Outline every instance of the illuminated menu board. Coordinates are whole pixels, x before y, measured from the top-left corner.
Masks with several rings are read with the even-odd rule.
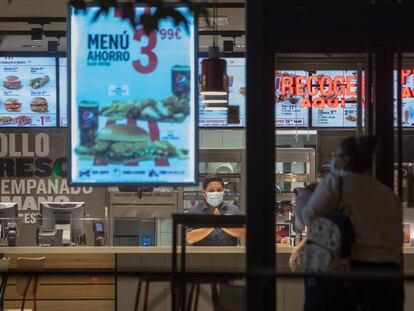
[[[311,99],[307,105],[312,106],[312,127],[356,127],[357,123],[357,71],[353,71],[317,71],[311,82],[313,86],[311,95]]]
[[[67,91],[68,93],[67,86],[67,58],[65,58],[61,57],[60,59],[59,57],[59,109],[60,113],[59,118],[59,126],[64,127],[68,126],[68,108],[67,95],[68,97]]]
[[[57,104],[56,93],[56,59],[53,57],[0,57],[0,127],[56,127],[56,108]]]
[[[104,185],[135,184],[193,184],[197,181],[196,170],[197,135],[196,128],[196,70],[195,33],[194,20],[188,9],[177,7],[188,19],[189,27],[188,32],[182,24],[176,26],[171,19],[161,20],[158,30],[147,35],[142,28],[133,29],[127,19],[122,19],[115,9],[110,9],[107,15],[102,15],[94,22],[98,7],[87,7],[85,14],[75,14],[74,8],[70,7],[70,113],[71,141],[70,178],[72,184],[99,184]],[[136,8],[137,19],[151,8]]]
[[[401,82],[402,88],[401,92],[402,100],[402,127],[414,127],[414,70],[409,69],[405,69],[401,71]],[[397,99],[394,99],[394,125],[396,126],[398,125],[397,118],[398,113]],[[397,71],[394,74],[394,94],[396,94],[397,84]]]
[[[238,106],[239,110],[239,122],[228,124],[227,119],[228,110],[209,109],[205,108],[200,95],[199,100],[199,127],[242,127],[246,126],[245,114],[246,106],[246,100],[245,63],[245,58],[238,58],[226,57],[225,59],[227,63],[227,73],[229,80],[229,106]],[[199,71],[201,75],[201,63],[202,59],[200,59]]]
[[[309,127],[309,111],[308,107],[302,107],[302,102],[307,96],[306,91],[303,93],[299,91],[295,88],[295,81],[299,81],[308,79],[308,73],[304,71],[276,71],[275,76],[276,106],[275,112],[276,116],[275,117],[276,127]]]

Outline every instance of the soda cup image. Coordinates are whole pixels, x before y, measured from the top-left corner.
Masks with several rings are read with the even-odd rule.
[[[408,104],[405,105],[405,106],[403,118],[403,124],[409,124],[410,112],[410,108]]]
[[[99,108],[97,102],[89,101],[80,101],[78,108],[78,117],[80,136],[80,145],[87,146],[87,147],[94,146],[95,144],[96,135],[98,127]]]
[[[190,67],[185,65],[174,65],[171,72],[172,74],[172,93],[176,96],[180,98],[188,98],[190,94],[191,80],[191,74]]]
[[[233,75],[229,75],[228,78],[228,84],[229,88],[233,87],[233,83],[234,77]]]

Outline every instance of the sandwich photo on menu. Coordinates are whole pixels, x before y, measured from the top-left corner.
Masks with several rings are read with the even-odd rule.
[[[16,98],[7,98],[4,104],[6,111],[11,112],[17,112],[21,110],[21,105],[22,105],[20,101]]]
[[[76,148],[76,152],[81,155],[94,155],[97,159],[109,162],[118,162],[140,161],[176,157],[182,159],[186,159],[186,152],[175,147],[170,142],[163,140],[151,141],[148,133],[143,129],[139,127],[126,124],[114,124],[107,126],[98,132],[96,136],[96,140],[94,146],[88,146],[80,145]]]
[[[50,80],[49,76],[48,75],[44,75],[44,76],[33,79],[30,80],[30,84],[33,89],[38,89],[42,87],[47,84]]]
[[[3,85],[6,89],[15,90],[22,88],[21,81],[18,76],[12,75],[10,75],[4,78]]]
[[[31,111],[36,112],[48,112],[48,104],[47,100],[43,97],[35,97],[31,100],[30,105]]]

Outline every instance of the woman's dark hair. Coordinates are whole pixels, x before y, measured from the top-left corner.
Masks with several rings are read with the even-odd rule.
[[[219,176],[214,174],[210,174],[205,177],[203,181],[203,190],[205,190],[208,186],[209,183],[214,182],[220,182],[223,187],[224,187],[224,183],[223,179]]]
[[[372,167],[373,161],[373,155],[376,148],[378,144],[378,139],[374,136],[363,136],[359,138],[349,137],[343,140],[340,145],[342,152],[350,158],[347,169],[353,172],[358,173],[363,173],[367,171]]]

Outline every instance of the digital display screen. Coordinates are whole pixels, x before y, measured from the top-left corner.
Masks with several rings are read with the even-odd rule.
[[[228,123],[228,110],[207,109],[204,105],[200,95],[199,99],[199,127],[246,127],[246,121],[245,115],[246,107],[246,90],[245,67],[245,58],[225,57],[221,57],[227,61],[227,73],[229,84],[229,106],[237,106],[239,110],[239,123]],[[201,61],[204,59],[200,59],[199,75],[201,75]]]
[[[68,125],[68,105],[67,98],[68,96],[67,91],[68,93],[67,84],[67,58],[60,57],[59,60],[59,108],[60,112],[59,121],[59,126],[64,127]]]
[[[402,88],[401,92],[402,102],[402,127],[414,127],[414,70],[410,69],[403,69],[401,72],[401,84]],[[394,126],[398,126],[398,108],[396,95],[397,85],[397,70],[394,73],[394,92],[395,96],[394,103]]]
[[[133,184],[194,184],[196,180],[195,154],[197,150],[196,129],[196,79],[197,75],[195,41],[196,36],[193,18],[187,8],[178,8],[187,18],[189,22],[188,32],[182,24],[176,26],[171,19],[162,20],[157,31],[148,35],[140,28],[133,30],[128,20],[121,18],[115,9],[110,9],[107,15],[102,15],[94,22],[98,7],[88,7],[84,14],[75,14],[74,9],[70,6],[70,49],[71,53],[70,66],[71,81],[70,85],[71,171],[71,184],[104,184],[108,185]],[[144,8],[136,8],[137,20],[144,12]]]
[[[309,126],[309,107],[302,107],[302,104],[307,95],[297,92],[295,85],[295,81],[299,78],[306,80],[308,77],[308,73],[304,71],[275,71],[275,86],[276,98],[275,117],[276,127],[286,128],[307,127]]]
[[[98,232],[103,232],[103,224],[101,223],[95,223],[95,231]]]
[[[313,86],[310,103],[312,107],[312,126],[315,127],[357,127],[357,70],[323,71],[318,70],[312,81]],[[364,120],[364,110],[361,118]]]
[[[53,57],[0,57],[0,79],[1,83],[0,90],[0,127],[55,127],[57,115],[56,80],[56,59]]]

